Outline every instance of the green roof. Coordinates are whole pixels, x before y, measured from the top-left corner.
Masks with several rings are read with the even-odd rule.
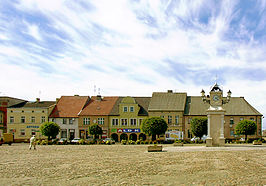
[[[261,115],[262,117],[262,114],[260,113],[253,107],[242,97],[231,97],[230,101],[222,107],[226,110],[225,115],[240,115],[238,116],[245,115]],[[187,115],[207,115],[206,112],[209,107],[209,104],[203,102],[201,97],[199,96],[188,96],[187,98],[185,111],[184,114]]]
[[[151,111],[184,111],[185,107],[186,100],[187,94],[185,93],[178,93],[166,92],[168,93],[160,92],[156,92],[152,94],[152,96],[148,110]]]

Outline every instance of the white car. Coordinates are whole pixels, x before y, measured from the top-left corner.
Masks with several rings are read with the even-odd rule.
[[[73,138],[75,139],[71,140],[71,143],[77,143],[80,142],[78,141],[82,139],[79,138]]]

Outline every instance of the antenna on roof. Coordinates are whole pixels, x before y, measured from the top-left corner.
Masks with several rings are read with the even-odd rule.
[[[39,90],[39,97],[38,98],[42,97],[41,96],[41,90]]]
[[[94,95],[96,95],[96,85],[94,85]]]
[[[100,88],[98,88],[98,95],[102,95],[100,93]]]

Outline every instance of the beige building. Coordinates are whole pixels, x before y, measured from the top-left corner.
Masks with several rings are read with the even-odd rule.
[[[171,90],[168,90],[168,92],[157,92],[153,93],[148,110],[149,112],[149,116],[152,117],[154,116],[163,118],[167,123],[168,125],[168,132],[173,131],[185,131],[184,120],[184,114],[187,95],[186,93],[175,93]]]
[[[235,132],[235,128],[239,121],[246,119],[247,120],[252,120],[256,122],[257,126],[257,131],[255,135],[248,137],[255,138],[261,137],[262,118],[262,114],[260,113],[245,100],[244,97],[231,97],[230,101],[226,104],[223,106],[226,112],[225,111],[224,122],[224,137],[227,139],[232,139],[236,137],[237,137],[234,132]],[[185,111],[184,115],[185,131],[184,129],[185,136],[184,134],[185,138],[191,138],[192,136],[190,126],[190,122],[192,118],[199,117],[207,117],[207,113],[206,112],[209,107],[209,104],[207,104],[202,101],[202,97],[198,96],[188,96],[187,98]]]
[[[55,104],[55,102],[51,101],[41,101],[38,97],[35,102],[23,102],[19,104],[11,106],[12,107],[7,108],[7,129],[9,133],[13,133],[15,142],[26,141],[30,140],[29,139],[32,135],[36,135],[37,140],[38,139],[42,138],[46,138],[41,134],[40,129],[41,124],[48,121],[48,117],[53,108]]]

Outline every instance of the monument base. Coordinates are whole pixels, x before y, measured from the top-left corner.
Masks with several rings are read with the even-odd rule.
[[[225,138],[219,138],[219,143],[217,144],[215,143],[214,145],[213,140],[212,138],[207,138],[206,141],[206,147],[224,147],[225,145]]]
[[[207,138],[206,141],[206,147],[212,147],[212,138]]]

